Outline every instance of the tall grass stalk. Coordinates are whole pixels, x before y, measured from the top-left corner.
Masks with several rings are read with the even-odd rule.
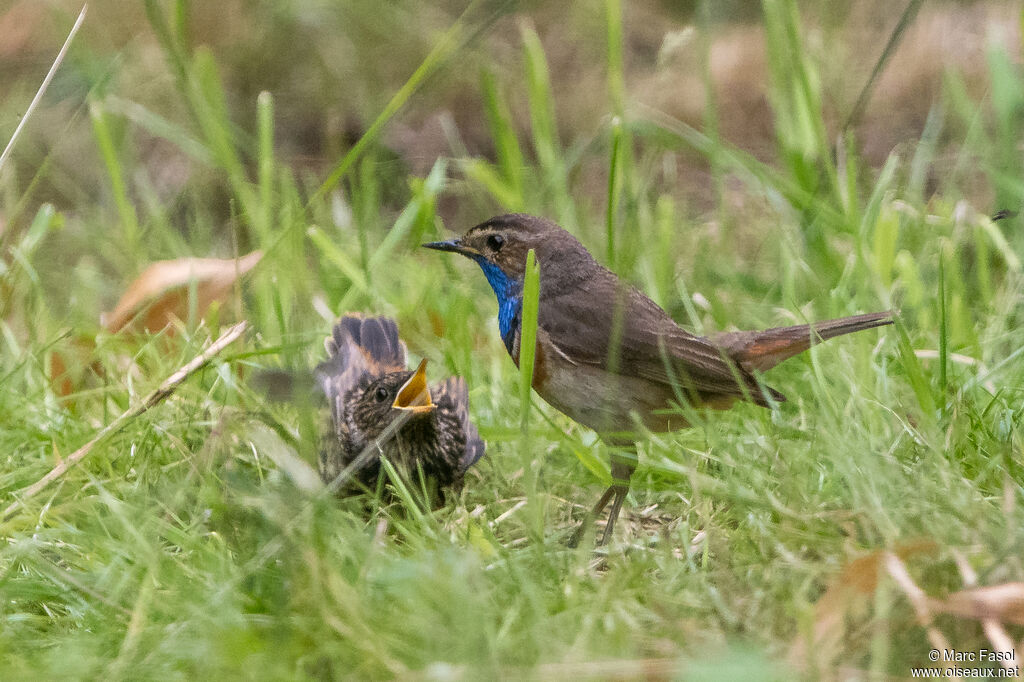
[[[30,103],[22,115],[15,129],[0,155],[0,171],[2,171],[6,161],[20,136],[22,131],[41,101],[53,78],[62,63],[68,50],[85,19],[88,5],[84,4],[72,28]]]
[[[470,25],[470,18],[483,4],[482,0],[473,0],[458,19],[435,44],[433,48],[409,78],[390,100],[354,145],[336,165],[310,199],[311,204],[323,199],[345,176],[353,165],[372,144],[376,142],[384,128],[426,81],[474,37],[483,33],[500,15],[506,2],[499,3],[490,14],[474,25]]]
[[[621,119],[617,117],[612,120],[610,153],[608,177],[608,194],[605,225],[606,225],[606,261],[610,269],[615,270],[616,266],[616,242],[615,237],[617,216],[622,182],[620,178],[621,172],[621,160],[623,140],[623,127]]]
[[[535,368],[541,264],[537,262],[534,250],[530,249],[527,255],[526,267],[524,276],[519,355],[519,392],[521,416],[520,435],[520,454],[526,480],[527,512],[530,519],[530,529],[535,539],[543,538],[544,518],[544,510],[537,494],[537,474],[536,469],[541,463],[534,451],[534,442],[531,436],[532,388]]]

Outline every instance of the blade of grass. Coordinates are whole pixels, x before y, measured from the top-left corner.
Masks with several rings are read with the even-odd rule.
[[[527,255],[523,292],[519,361],[520,377],[520,403],[522,411],[521,433],[525,435],[529,433],[529,419],[531,400],[531,395],[535,358],[535,347],[537,335],[537,321],[539,302],[539,281],[540,265],[536,260],[535,252],[531,248]]]
[[[535,30],[525,23],[521,30],[528,89],[531,129],[535,151],[541,166],[549,173],[554,173],[557,169],[561,152],[557,134],[557,126],[554,109],[554,102],[549,69],[543,47]]]
[[[932,168],[941,135],[944,131],[945,119],[945,109],[939,102],[930,109],[918,142],[914,147],[914,152],[910,162],[910,167],[906,195],[922,202],[926,200],[925,191],[928,175]]]
[[[381,268],[397,246],[411,231],[423,211],[427,210],[432,211],[437,198],[443,190],[447,176],[447,161],[443,158],[439,158],[413,198],[402,212],[379,246],[369,258],[365,274],[367,281],[372,281],[372,273]]]
[[[190,65],[190,86],[186,89],[191,105],[207,143],[218,165],[225,174],[244,217],[248,223],[258,230],[260,211],[256,195],[253,191],[235,143],[222,80],[213,54],[208,48],[199,47]]]
[[[10,251],[11,257],[11,264],[0,259],[0,284],[7,288],[12,286],[11,280],[17,273],[16,265],[20,265],[32,280],[38,282],[38,277],[31,265],[31,257],[53,225],[56,213],[52,204],[42,204],[28,229],[22,237],[20,242]]]
[[[865,207],[861,210],[851,198],[849,216],[860,212],[859,231],[861,250],[861,261],[869,271],[873,270],[884,282],[878,294],[885,300],[888,296],[887,286],[891,281],[891,272],[899,230],[897,218],[884,214],[885,199],[892,186],[899,163],[899,158],[894,154],[889,156],[875,184]]]
[[[945,411],[946,400],[948,385],[947,373],[948,359],[948,342],[949,332],[947,318],[947,298],[945,268],[945,255],[941,243],[938,255],[938,284],[939,326],[939,385],[941,400],[941,410]]]
[[[121,224],[123,242],[131,254],[135,253],[140,241],[138,218],[133,204],[128,194],[121,162],[115,146],[103,105],[97,101],[91,101],[89,107],[89,111],[95,139],[107,172]]]
[[[57,70],[61,65],[72,42],[85,19],[88,5],[84,4],[74,25],[32,100],[22,116],[11,137],[0,156],[0,171],[2,171],[4,164],[22,131],[44,95]]]
[[[911,0],[908,4],[890,35],[886,45],[875,64],[871,74],[861,90],[855,103],[843,127],[844,132],[857,124],[862,116],[878,78],[888,63],[909,27],[913,22],[924,0]]]
[[[428,522],[429,516],[424,513],[421,504],[416,498],[403,476],[386,457],[381,456],[379,461],[387,476],[408,513],[422,531],[432,527]],[[414,477],[415,472],[411,472]]]
[[[317,226],[311,226],[307,232],[314,245],[320,250],[321,254],[332,262],[350,282],[351,287],[366,295],[370,295],[369,286],[362,267],[350,257],[348,253],[339,247],[334,239]]]
[[[611,109],[614,114],[611,124],[611,148],[610,152],[606,222],[607,260],[608,267],[616,271],[621,267],[628,267],[635,264],[635,253],[620,254],[628,244],[616,245],[615,238],[616,221],[618,220],[623,188],[632,166],[632,146],[628,128],[623,123],[626,116],[626,92],[623,59],[622,0],[606,0],[605,5],[606,24],[607,86]]]
[[[505,179],[504,174],[489,163],[481,159],[468,159],[459,164],[460,169],[465,177],[485,190],[504,209],[510,212],[522,211],[524,207],[523,196],[519,190]]]
[[[606,20],[607,60],[607,74],[609,95],[614,113],[621,119],[625,114],[625,83],[623,63],[623,48],[622,13],[621,0],[606,0],[605,4]]]
[[[800,35],[800,19],[795,0],[763,0],[762,5],[769,62],[774,85],[768,93],[776,114],[777,138],[787,156],[795,177],[800,178],[801,173],[811,170],[794,164],[807,164],[813,161],[824,162],[828,157],[828,146],[823,122],[820,91],[808,51],[804,47]],[[804,183],[812,183],[811,178],[804,178]]]
[[[905,372],[925,418],[930,423],[934,423],[936,412],[935,400],[921,364],[916,355],[906,329],[898,316],[894,324],[897,335],[897,343]]]
[[[124,117],[150,134],[168,141],[191,159],[203,165],[213,167],[215,162],[208,148],[183,128],[157,113],[133,101],[110,95],[103,100],[106,110]]]
[[[992,219],[983,219],[981,222],[981,227],[998,251],[1005,263],[1008,269],[1015,273],[1021,272],[1021,261],[1012,247],[1007,240],[1000,227]]]
[[[622,146],[623,128],[620,117],[615,117],[612,122],[611,131],[612,138],[609,165],[606,218],[606,243],[607,247],[606,260],[608,267],[614,271],[616,267],[615,226],[621,182],[619,178],[620,166],[620,150]]]
[[[499,189],[494,182],[484,182],[499,198],[505,207],[511,210],[521,210],[524,206],[522,179],[524,164],[522,151],[512,123],[512,117],[506,102],[499,92],[495,75],[490,69],[483,69],[481,76],[481,86],[486,116],[491,137],[495,145],[495,154],[504,182]]]
[[[161,9],[161,3],[157,0],[145,0],[145,7],[148,21],[154,32],[179,82],[179,91],[184,91],[188,75],[187,60],[184,46],[185,0],[176,0],[173,14],[174,26],[169,25]]]
[[[471,14],[482,4],[482,0],[473,0],[438,42],[409,78],[390,100],[366,131],[338,163],[309,200],[308,205],[321,200],[337,186],[369,146],[375,142],[387,124],[430,77],[445,65],[456,54],[493,24],[511,3],[507,0],[496,5],[494,11],[471,30],[466,28]]]
[[[30,262],[46,235],[59,224],[54,207],[50,204],[42,204],[28,229],[17,244],[13,245],[9,250],[10,262],[0,257],[0,319],[4,319],[15,304],[16,282],[23,271],[37,289],[41,284],[39,276]]]
[[[705,100],[704,114],[702,120],[702,129],[716,147],[721,144],[720,127],[720,117],[717,88],[712,70],[713,58],[713,39],[714,21],[712,16],[713,0],[700,0],[698,8],[698,35],[700,40],[701,62],[701,78]],[[726,220],[725,175],[721,164],[717,155],[708,158],[718,208],[722,215],[719,221],[724,225],[729,225],[731,221]]]
[[[534,372],[538,321],[540,265],[537,261],[533,248],[527,254],[526,268],[524,279],[519,352],[521,425],[520,434],[520,446],[527,490],[527,515],[531,522],[529,529],[536,539],[540,539],[543,534],[544,523],[542,509],[537,498],[537,475],[535,469],[530,434],[531,394]]]
[[[269,242],[269,234],[271,230],[273,205],[274,153],[274,105],[271,93],[263,90],[257,98],[258,132],[258,151],[257,155],[259,167],[258,178],[260,213],[258,228],[261,234],[261,245]]]
[[[539,37],[532,27],[524,22],[521,26],[521,32],[533,145],[542,173],[546,198],[555,204],[558,220],[562,225],[575,226],[575,206],[569,191],[566,175],[567,161],[558,137],[558,130],[554,104],[555,99],[551,83],[549,66]]]

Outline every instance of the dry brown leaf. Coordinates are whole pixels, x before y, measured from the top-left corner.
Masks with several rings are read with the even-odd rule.
[[[49,352],[48,356],[49,360],[48,372],[51,385],[56,395],[61,399],[67,399],[76,391],[84,373],[90,364],[94,345],[93,338],[79,334],[79,336],[70,338]],[[99,373],[103,370],[98,364],[92,368]]]
[[[239,277],[253,268],[262,258],[262,251],[255,251],[237,259],[188,258],[154,262],[131,284],[112,311],[101,316],[101,323],[109,332],[118,332],[127,327],[154,332],[159,331],[175,320],[185,319],[188,315],[190,291],[194,282],[197,312],[201,317],[212,304],[226,299]]]
[[[981,624],[987,638],[997,652],[1011,652],[1015,650],[1013,640],[1000,621],[993,618],[981,618]],[[965,588],[975,588],[977,584],[977,574],[964,555],[957,550],[953,550],[953,556],[964,582]],[[1005,668],[1010,668],[1016,659],[1012,657],[1001,657],[1000,664]],[[937,605],[937,610],[942,610],[941,605]]]
[[[1024,582],[1011,582],[998,585],[970,588],[952,593],[945,598],[932,600],[932,608],[936,611],[980,620],[991,619],[1001,622],[1024,625]]]
[[[76,405],[76,394],[90,377],[102,377],[105,371],[103,365],[94,355],[96,345],[94,335],[78,334],[64,339],[53,347],[47,354],[46,368],[53,392],[62,405],[74,409]]]
[[[916,615],[918,623],[925,631],[929,642],[933,650],[942,651],[948,651],[952,649],[948,639],[938,627],[934,624],[932,611],[927,594],[916,584],[904,563],[894,553],[886,553],[884,557],[885,568],[889,575],[910,603]],[[942,661],[942,666],[949,671],[951,679],[962,679],[948,661]]]
[[[74,386],[68,373],[67,366],[61,353],[54,351],[49,354],[50,361],[49,370],[49,378],[55,392],[60,398],[67,398],[74,390]]]
[[[819,670],[831,667],[833,656],[846,632],[847,617],[868,607],[878,586],[879,577],[885,572],[885,563],[889,550],[877,550],[847,563],[814,606],[814,621],[809,643],[802,634],[795,640],[789,651],[788,659],[791,665],[803,669],[810,663],[808,659],[813,651],[813,662]],[[939,547],[934,541],[920,540],[895,547],[891,552],[904,559],[922,553],[932,553]]]

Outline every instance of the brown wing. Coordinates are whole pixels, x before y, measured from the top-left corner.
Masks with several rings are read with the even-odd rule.
[[[703,400],[713,396],[745,397],[760,405],[768,406],[764,391],[775,401],[784,401],[785,397],[774,389],[762,388],[752,374],[737,363],[728,361],[720,348],[705,338],[694,335],[682,329],[656,304],[636,289],[619,281],[611,272],[602,269],[601,273],[581,287],[556,295],[546,295],[539,311],[539,323],[562,352],[574,362],[603,367],[609,367],[609,347],[616,328],[621,329],[616,371],[620,374],[640,377],[664,385],[676,385]]]
[[[466,446],[464,452],[459,461],[459,471],[463,473],[471,466],[482,457],[485,451],[485,445],[470,419],[468,411],[468,388],[464,379],[460,377],[451,377],[436,385],[431,389],[435,394],[435,404],[441,395],[447,395],[455,406],[456,413],[464,429]]]

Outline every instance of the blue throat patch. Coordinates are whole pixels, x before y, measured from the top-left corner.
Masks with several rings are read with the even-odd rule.
[[[521,281],[511,279],[500,267],[482,257],[473,257],[482,269],[490,285],[495,293],[499,304],[498,321],[500,334],[508,352],[513,353],[515,339],[521,325],[522,295],[523,286]]]

